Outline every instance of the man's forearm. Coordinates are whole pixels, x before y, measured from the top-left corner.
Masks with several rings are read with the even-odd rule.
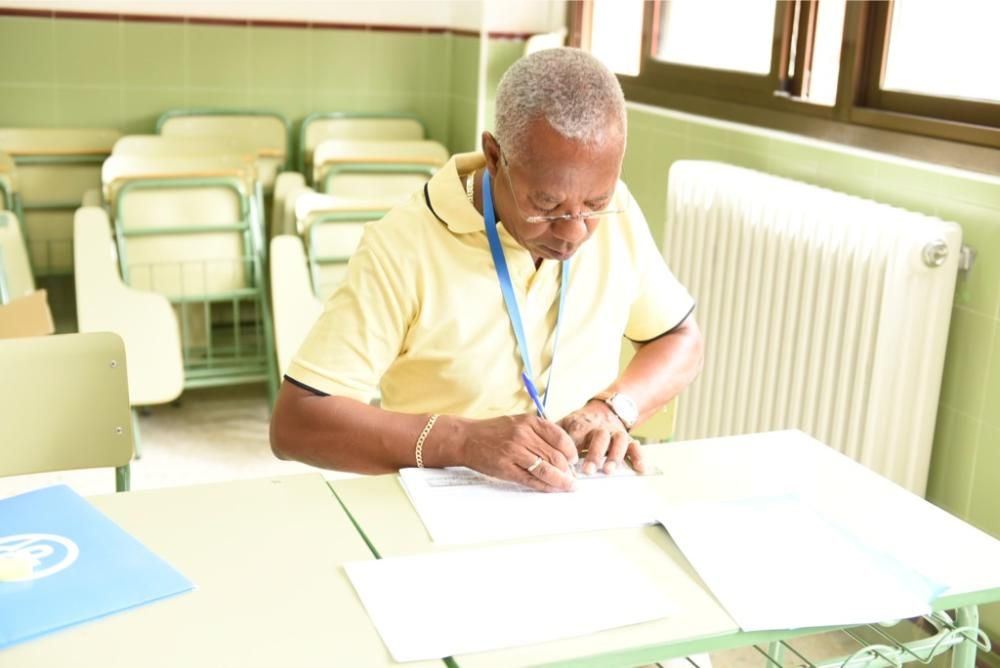
[[[692,382],[702,368],[703,354],[703,342],[700,329],[691,315],[686,321],[672,332],[640,346],[622,374],[606,391],[627,393],[636,403],[639,409],[639,422],[643,421],[659,410]]]

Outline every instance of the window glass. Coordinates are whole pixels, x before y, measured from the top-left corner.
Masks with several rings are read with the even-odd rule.
[[[656,47],[656,59],[679,64],[760,74],[768,74],[770,69],[776,0],[742,0],[738,2],[714,2],[703,0],[663,0],[660,5],[659,38]]]
[[[617,73],[632,76],[638,75],[640,66],[643,14],[643,0],[594,0],[592,7],[592,25],[590,49],[594,56],[601,60],[608,68]]]
[[[895,2],[892,9],[886,66],[882,84],[883,89],[945,97],[1000,102],[1000,75],[997,68],[1000,61],[1000,39],[996,36],[1000,22],[1000,2],[993,0],[956,0],[952,2]]]

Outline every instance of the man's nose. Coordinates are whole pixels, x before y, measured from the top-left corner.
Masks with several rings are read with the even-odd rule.
[[[586,220],[581,213],[578,213],[571,218],[559,221],[555,223],[552,229],[554,236],[567,243],[578,243],[584,240],[588,233],[588,228]]]

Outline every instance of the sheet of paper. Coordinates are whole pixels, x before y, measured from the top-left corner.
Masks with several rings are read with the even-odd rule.
[[[499,481],[462,467],[443,469],[404,469],[399,472],[401,482],[434,542],[457,544],[495,541],[513,538],[650,524],[656,521],[657,497],[647,485],[646,476],[639,476],[626,467],[609,476],[602,473],[578,477],[575,491],[563,493],[538,492],[513,483]]]
[[[869,623],[907,618],[930,612],[930,603],[945,587],[914,571],[891,553],[881,552],[843,525],[836,524],[795,495],[713,503],[680,504],[663,513],[661,521],[688,560],[732,617],[747,631]]]
[[[614,545],[598,539],[573,537],[538,543],[498,546],[344,564],[344,568],[393,658],[400,662],[444,657],[562,639],[666,617],[675,611],[664,588]],[[601,564],[596,573],[593,564]]]

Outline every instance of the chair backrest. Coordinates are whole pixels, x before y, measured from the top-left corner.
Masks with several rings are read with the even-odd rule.
[[[380,219],[391,208],[391,204],[381,201],[363,200],[319,194],[310,191],[299,195],[296,199],[296,226],[305,243],[313,291],[317,298],[324,302],[343,280],[346,273],[348,261],[360,243],[366,223]]]
[[[410,141],[363,141],[329,140],[318,145],[314,154],[314,182],[316,191],[340,196],[383,200],[399,203],[407,200],[412,193],[421,188],[434,172],[447,162],[449,155],[447,149],[437,142],[428,140]]]
[[[16,204],[14,200],[14,195],[17,190],[16,175],[16,170],[14,160],[9,155],[4,152],[0,151],[0,210],[15,210]]]
[[[289,124],[284,116],[276,112],[256,110],[202,109],[179,109],[166,112],[158,119],[157,130],[161,135],[213,136],[230,139],[252,147],[258,170],[258,176],[267,191],[272,190],[277,173],[288,167],[289,149]]]
[[[304,176],[296,172],[286,172],[278,176],[273,195],[271,219],[271,230],[272,238],[284,234],[296,234],[295,226],[294,203],[299,194],[313,190],[306,185]]]
[[[30,265],[27,250],[21,232],[20,224],[13,212],[9,211],[0,211],[0,304],[4,303],[31,293],[35,291],[35,284]]]
[[[116,130],[99,128],[0,128],[0,148],[13,158],[17,167],[17,182],[23,215],[21,220],[35,275],[69,274],[72,270],[72,213],[79,206],[84,193],[100,186],[101,164],[120,135]]]
[[[344,112],[317,112],[307,116],[302,122],[300,130],[298,151],[299,171],[308,177],[312,174],[313,151],[321,142],[331,139],[358,140],[422,140],[426,136],[423,123],[415,116],[404,114],[368,114]]]
[[[297,350],[322,311],[324,303],[313,294],[306,257],[301,237],[291,235],[280,235],[271,240],[270,251],[271,290],[273,309],[275,344],[279,374],[284,374]]]
[[[134,290],[123,284],[120,276],[110,222],[105,211],[97,207],[84,207],[77,210],[74,222],[75,285],[78,327],[81,332],[107,331],[117,333],[123,340],[129,361],[128,368],[130,401],[133,406],[161,404],[174,400],[181,394],[184,384],[184,370],[180,332],[177,318],[167,298],[159,294]]]
[[[141,290],[157,292],[173,299],[238,291],[252,285],[255,279],[250,265],[258,253],[260,221],[254,219],[252,164],[237,156],[190,158],[142,158],[113,156],[104,163],[103,174],[105,197],[111,208],[123,277],[128,285]]]
[[[119,336],[109,333],[88,333],[0,340],[0,366],[4,371],[4,381],[0,385],[0,476],[111,466],[118,470],[118,490],[128,489],[128,465],[134,452],[124,344]]]
[[[237,156],[248,162],[254,161],[256,156],[255,147],[245,140],[235,137],[180,135],[127,135],[120,138],[115,144],[112,150],[112,156],[155,159],[160,158],[185,158]]]

